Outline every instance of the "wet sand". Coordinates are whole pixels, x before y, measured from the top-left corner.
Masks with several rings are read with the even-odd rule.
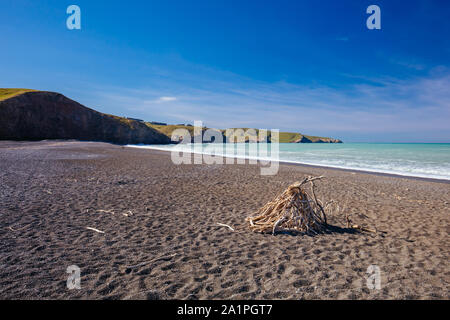
[[[52,141],[34,142],[0,142],[0,299],[448,299],[450,276],[449,260],[450,204],[450,184],[440,181],[416,179],[307,166],[281,164],[278,175],[261,177],[259,167],[254,165],[173,165],[167,152],[130,148],[101,143]],[[307,175],[323,175],[327,178],[318,184],[317,195],[324,200],[335,199],[351,213],[354,223],[363,223],[388,232],[384,234],[357,233],[345,228],[342,215],[334,215],[329,219],[334,228],[329,233],[313,236],[280,234],[275,236],[249,232],[244,219],[281,192],[290,184]],[[81,273],[81,289],[69,290],[66,285],[68,274],[66,268],[72,265],[79,266]],[[367,269],[371,264],[380,267],[381,285],[380,290],[367,288]],[[235,232],[216,224],[225,223],[235,228]]]

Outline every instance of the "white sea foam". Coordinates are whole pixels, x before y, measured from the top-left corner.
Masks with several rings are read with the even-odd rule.
[[[407,176],[450,180],[450,144],[362,144],[279,144],[279,159],[267,157],[249,156],[248,151],[248,144],[236,144],[232,154],[227,153],[226,145],[216,146],[214,151],[205,152],[203,148],[212,145],[206,144],[199,150],[194,150],[191,144],[169,145],[129,145],[133,147],[167,151],[180,151],[194,153],[219,155],[228,157],[272,161],[277,160],[288,163],[302,164],[381,173],[395,174]]]

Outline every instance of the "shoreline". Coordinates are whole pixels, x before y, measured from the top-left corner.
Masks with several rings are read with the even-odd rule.
[[[343,171],[344,172],[366,174],[398,178],[404,178],[413,180],[434,182],[446,184],[450,184],[450,179],[444,179],[401,174],[377,171],[373,171],[360,169],[344,168],[338,167],[303,163],[291,161],[286,161],[280,160],[279,164],[285,165],[315,168]],[[54,143],[55,145],[74,142],[95,144],[96,143],[108,144],[114,146],[146,150],[158,151],[166,153],[170,153],[172,151],[160,148],[136,145],[124,145],[106,142],[88,141],[74,140],[70,139],[68,140],[52,139],[50,140],[26,141],[4,140],[0,140],[0,148],[4,147],[8,147],[8,144],[17,145],[22,145],[44,143]],[[217,157],[250,160],[248,157],[238,157],[218,155]],[[269,161],[271,160],[259,159],[251,159],[251,160],[264,161]],[[189,152],[192,154],[207,154],[200,152],[199,153],[193,152]]]
[[[444,179],[428,177],[424,177],[418,176],[384,172],[378,171],[374,171],[359,169],[344,168],[332,166],[319,165],[296,162],[292,161],[280,160],[278,164],[288,165],[299,166],[324,169],[337,170],[353,173],[370,174],[389,177],[405,178],[414,180],[427,181],[437,182],[439,183],[450,184],[450,179]],[[169,153],[173,151],[162,149],[157,147],[153,147],[134,145],[124,145],[128,148],[132,148],[165,152]],[[216,155],[217,157],[237,159],[253,160],[262,161],[270,161],[272,160],[243,157],[224,155]],[[199,152],[188,152],[191,154],[198,154],[207,155],[207,153]]]

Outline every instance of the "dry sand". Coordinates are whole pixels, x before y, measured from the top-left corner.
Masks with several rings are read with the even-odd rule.
[[[99,143],[45,141],[41,142],[0,142],[0,299],[104,299],[404,299],[449,299],[449,267],[450,183],[294,165],[282,165],[277,176],[260,176],[256,165],[173,165],[168,153]],[[282,191],[292,182],[302,179],[306,175],[325,175],[328,179],[318,184],[318,196],[324,200],[336,199],[353,213],[353,220],[370,224],[389,233],[385,235],[358,234],[343,228],[319,236],[266,235],[249,232],[243,220]],[[378,265],[381,272],[381,290],[367,289],[366,271],[369,265]],[[68,290],[66,268],[75,264],[81,268],[81,290]],[[336,226],[343,226],[342,218],[334,217],[331,222]],[[236,231],[215,224],[219,222],[231,225]]]

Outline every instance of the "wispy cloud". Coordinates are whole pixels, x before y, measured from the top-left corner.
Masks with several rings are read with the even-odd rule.
[[[316,135],[324,135],[353,140],[429,142],[450,140],[450,129],[447,122],[450,117],[450,73],[447,68],[443,67],[437,71],[426,76],[407,79],[382,78],[366,79],[360,82],[340,88],[315,85],[298,85],[286,82],[271,83],[253,80],[236,75],[209,70],[207,75],[183,74],[180,80],[180,74],[169,74],[165,79],[157,78],[141,88],[100,88],[95,95],[97,100],[126,114],[150,120],[158,120],[166,122],[190,122],[201,119],[207,126],[221,128],[242,126],[296,131]]]
[[[426,68],[427,67],[423,64],[421,64],[413,60],[406,60],[390,58],[389,61],[390,63],[399,65],[409,69],[413,69],[419,71],[425,70]]]
[[[161,97],[156,101],[159,102],[163,102],[176,101],[177,99],[176,97],[164,96],[162,97]]]

